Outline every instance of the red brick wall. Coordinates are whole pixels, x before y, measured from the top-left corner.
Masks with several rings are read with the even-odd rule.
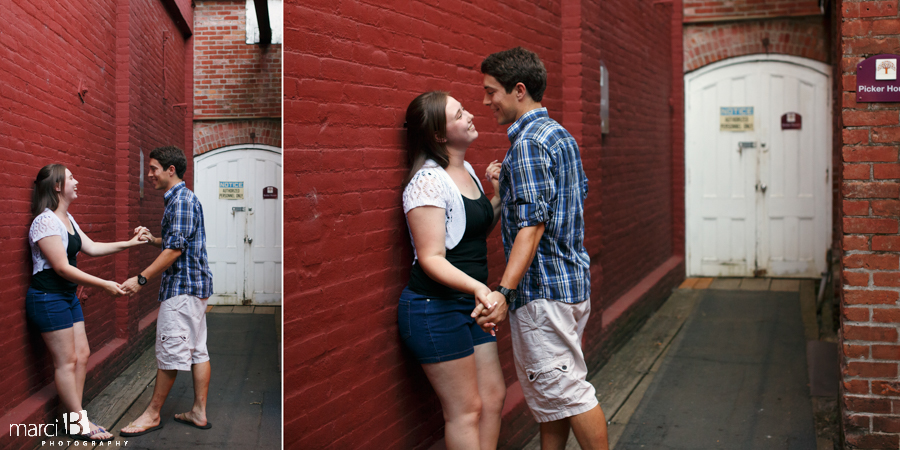
[[[598,293],[606,308],[646,275],[673,255],[672,198],[667,195],[672,186],[672,128],[670,98],[672,86],[671,68],[672,64],[671,45],[646,45],[642,42],[670,42],[672,6],[660,5],[651,7],[633,2],[612,3],[600,2],[599,17],[614,23],[626,23],[627,27],[599,27],[599,53],[610,71],[610,134],[602,136],[601,158],[587,159],[587,163],[600,172],[601,188],[588,194],[600,196],[603,231],[595,235],[598,244],[587,246],[593,260],[599,260],[603,273],[603,282]]]
[[[657,53],[640,34],[649,32],[666,44],[672,40],[672,5],[655,6],[649,17],[622,0],[620,36],[602,30],[615,6],[603,6],[603,2],[567,0],[534,3],[524,0],[449,2],[431,7],[432,2],[285,2],[286,41],[292,43],[285,57],[285,233],[299,237],[285,246],[285,288],[287,303],[310,306],[285,311],[285,448],[427,448],[443,435],[440,405],[421,369],[403,349],[396,329],[396,301],[409,276],[411,249],[400,201],[400,183],[407,170],[401,125],[407,104],[424,90],[446,89],[473,113],[480,136],[466,156],[479,173],[494,159],[501,159],[509,145],[504,126],[498,126],[482,102],[480,63],[488,53],[520,45],[538,52],[548,69],[549,79],[543,105],[578,138],[591,187],[586,206],[586,245],[591,255],[594,310],[587,344],[595,349],[601,341],[603,273],[604,233],[620,231],[606,221],[603,200],[609,198],[601,181],[609,170],[624,196],[656,189],[663,212],[654,212],[652,222],[667,222],[652,229],[654,242],[662,243],[647,257],[625,248],[621,259],[648,261],[628,274],[618,289],[633,288],[654,269],[651,262],[673,257],[671,186],[660,183],[641,188],[628,177],[644,180],[639,173],[603,167],[606,145],[599,132],[599,60],[603,58],[621,83],[632,70],[626,51],[665,59],[652,79],[666,87],[645,92],[644,85],[631,94],[642,102],[627,115],[623,104],[613,114],[617,142],[636,140],[647,131],[626,125],[627,120],[638,115],[654,125],[653,136],[639,141],[646,146],[642,168],[671,165],[672,114],[668,106],[672,77],[668,47]],[[520,399],[509,398],[500,442],[510,448],[520,447],[537,429]],[[498,231],[489,240],[490,283],[495,285],[505,264]],[[507,329],[500,332],[500,355],[508,386],[516,385]],[[637,85],[622,83],[622,98]],[[610,207],[612,217],[627,206]],[[660,150],[656,158],[649,155],[651,147]],[[612,155],[626,150],[614,144]],[[627,164],[613,158],[609,164]],[[500,22],[485,17],[505,17]],[[595,366],[599,355],[590,355]],[[675,282],[668,280],[664,292]]]
[[[263,119],[261,120],[248,120],[226,121],[195,122],[193,132],[193,139],[195,147],[195,156],[226,146],[244,144],[263,144],[281,148],[281,119]]]
[[[829,62],[828,38],[822,17],[809,17],[807,18],[779,19],[759,21],[692,24],[684,26],[684,46],[685,50],[684,69],[687,72],[723,59],[752,54],[770,53],[799,56],[823,62]],[[768,48],[763,43],[763,39],[768,39]]]
[[[194,99],[194,119],[227,118],[281,118],[281,80],[282,46],[276,43],[265,47],[253,44],[246,44],[246,2],[242,0],[201,0],[195,2],[194,17],[194,80],[196,89]]]
[[[900,357],[900,309],[897,304],[900,299],[900,234],[898,228],[900,209],[900,164],[897,159],[900,142],[900,106],[896,103],[859,103],[855,102],[856,64],[865,58],[882,53],[896,53],[900,45],[900,23],[896,1],[870,2],[840,2],[842,59],[841,63],[843,95],[841,101],[843,144],[842,222],[843,232],[841,341],[842,345],[842,407],[847,448],[897,448],[900,444],[900,384],[898,380],[898,361]]]
[[[794,16],[819,15],[823,13],[818,5],[820,0],[768,0],[764,1],[756,0],[684,0],[684,21],[688,23],[710,21],[721,21],[725,20],[734,21],[763,18]]]
[[[96,242],[130,239],[132,229],[140,223],[158,232],[162,208],[161,195],[146,187],[143,201],[138,198],[139,153],[163,142],[191,148],[185,140],[186,121],[161,102],[163,33],[171,35],[167,52],[168,84],[172,96],[183,102],[191,92],[184,89],[185,42],[162,3],[154,0],[104,2],[18,3],[0,9],[4,23],[18,23],[4,32],[6,44],[0,45],[0,141],[0,158],[6,163],[0,172],[7,194],[0,227],[6,250],[4,262],[0,263],[0,283],[5,300],[0,307],[0,324],[4,331],[0,343],[4,350],[0,363],[4,386],[0,398],[0,428],[8,430],[8,423],[48,423],[56,414],[56,393],[52,386],[52,363],[39,333],[27,324],[23,304],[32,269],[27,234],[31,222],[30,197],[35,175],[42,166],[55,162],[64,163],[79,181],[79,197],[69,209],[83,230]],[[85,401],[95,395],[136,357],[151,329],[137,325],[140,319],[155,306],[157,283],[133,297],[113,298],[96,288],[88,288],[84,309],[88,338],[93,352],[85,392]],[[98,277],[122,281],[150,263],[159,252],[143,247],[124,254],[93,258],[80,254],[79,268]],[[33,444],[32,440],[2,439],[0,448],[20,448]],[[87,92],[83,104],[76,92],[81,81]]]

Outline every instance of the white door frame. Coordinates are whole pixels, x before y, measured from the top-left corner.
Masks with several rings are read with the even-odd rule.
[[[234,151],[245,151],[249,150],[269,152],[282,156],[284,151],[281,148],[262,144],[240,144],[222,147],[194,157],[194,168],[198,167],[204,160],[226,153]],[[276,287],[278,293],[274,295],[268,294],[254,300],[254,304],[281,305],[283,290],[281,284]],[[218,303],[223,304],[240,304],[241,298],[233,298],[229,295],[214,295]],[[245,248],[243,266],[245,269],[244,279],[250,276],[246,271],[250,264],[251,253],[249,248]],[[283,217],[283,186],[277,186],[281,191],[277,200]],[[282,277],[278,276],[275,280],[283,283]],[[198,172],[194,171],[195,185]],[[282,223],[275,225],[281,229]],[[254,297],[256,297],[252,292],[248,294]],[[280,257],[283,262],[283,252]]]
[[[770,62],[794,65],[816,72],[826,77],[826,85],[831,86],[832,68],[827,64],[805,58],[795,56],[775,54],[770,55],[759,54],[731,58],[707,65],[684,75],[684,83],[685,101],[684,105],[685,123],[685,172],[687,176],[690,169],[687,165],[690,160],[689,153],[691,142],[691,135],[687,120],[690,115],[689,106],[691,88],[692,83],[713,72],[732,66],[760,62]],[[823,253],[822,258],[831,244],[833,227],[832,221],[833,199],[831,193],[833,183],[832,144],[832,99],[830,95],[826,95],[826,127],[823,131],[824,137],[823,148],[828,150],[829,154],[826,158],[828,195],[823,199],[825,211],[817,219],[824,222],[825,240],[821,249]],[[685,210],[686,256],[687,262],[685,266],[688,277],[697,274],[692,273],[691,254],[691,235],[699,231],[692,229],[691,213],[692,213],[689,195],[688,179],[686,175],[685,180]],[[806,274],[801,276],[810,276],[813,274]],[[820,269],[827,270],[827,266]]]

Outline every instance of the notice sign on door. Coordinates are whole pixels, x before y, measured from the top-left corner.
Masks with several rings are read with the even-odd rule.
[[[738,132],[754,130],[754,107],[720,107],[720,131]]]
[[[244,200],[244,182],[233,182],[219,181],[219,199],[232,200]]]

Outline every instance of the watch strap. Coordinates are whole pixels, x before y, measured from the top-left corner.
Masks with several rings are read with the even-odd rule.
[[[498,286],[498,291],[505,297],[507,304],[512,304],[515,300],[518,292],[514,289],[510,289],[506,288],[502,286]]]

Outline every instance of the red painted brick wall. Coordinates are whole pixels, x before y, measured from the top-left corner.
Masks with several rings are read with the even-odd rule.
[[[684,68],[687,72],[723,59],[745,55],[767,53],[799,56],[823,62],[829,62],[829,41],[822,17],[788,18],[754,21],[688,24],[684,28],[684,41],[685,55]],[[768,39],[768,46],[764,46],[764,39]]]
[[[897,159],[900,142],[900,106],[896,103],[859,103],[855,102],[856,80],[856,64],[865,58],[882,53],[896,53],[900,45],[900,23],[896,1],[866,2],[840,2],[842,61],[842,91],[841,111],[843,140],[842,225],[843,231],[841,344],[842,348],[842,408],[847,448],[897,448],[900,444],[900,384],[898,380],[898,361],[900,357],[900,306],[900,234],[898,228],[900,209],[900,164]]]
[[[4,350],[0,363],[4,386],[0,398],[0,428],[7,430],[7,423],[48,423],[57,413],[51,361],[39,333],[26,324],[24,300],[31,274],[31,259],[26,237],[31,223],[30,198],[34,178],[41,166],[55,162],[66,164],[79,181],[79,198],[69,210],[92,240],[103,242],[128,239],[137,224],[146,225],[158,233],[162,207],[162,195],[145,186],[145,199],[138,199],[139,154],[163,143],[191,148],[184,138],[187,125],[183,117],[161,101],[163,32],[170,34],[165,66],[169,68],[166,86],[172,98],[182,102],[192,93],[185,89],[185,42],[162,3],[154,0],[106,2],[16,3],[0,9],[3,22],[20,24],[5,31],[0,50],[0,157],[5,163],[0,172],[7,194],[0,227],[6,250],[4,262],[0,263],[0,283],[5,300],[0,307],[0,325],[4,330],[0,343]],[[156,306],[156,283],[133,297],[113,298],[96,288],[88,288],[84,308],[88,338],[93,352],[85,392],[85,401],[95,395],[138,355],[152,329],[138,327],[139,320]],[[147,247],[118,255],[93,258],[81,255],[78,268],[103,278],[122,281],[148,265],[158,253]],[[31,439],[0,439],[0,448],[20,448],[34,444]],[[76,94],[79,83],[88,91],[83,103]]]
[[[194,124],[193,137],[195,148],[195,156],[226,146],[244,144],[263,144],[281,148],[281,119],[263,119],[256,120],[220,121],[198,122]]]
[[[762,18],[815,15],[822,15],[818,0],[768,0],[764,1],[754,0],[684,0],[684,21],[688,23],[710,21],[721,21],[725,20],[734,21]]]
[[[670,45],[646,45],[646,41],[670,43],[672,5],[659,5],[651,7],[633,2],[612,3],[600,1],[599,16],[613,23],[625,23],[626,27],[599,27],[598,40],[600,57],[604,60],[610,72],[610,133],[603,136],[601,155],[599,159],[588,159],[588,164],[601,172],[599,190],[588,194],[600,196],[603,230],[594,236],[600,245],[587,246],[593,260],[599,260],[604,275],[599,294],[605,307],[612,303],[646,275],[673,255],[672,198],[666,195],[672,187],[672,108],[669,103],[672,87],[672,55]]]
[[[202,0],[195,2],[194,17],[194,80],[196,89],[194,99],[194,119],[231,118],[281,118],[281,79],[282,45],[274,44],[264,47],[253,44],[246,44],[246,2],[233,0]]]
[[[617,99],[640,98],[640,106],[631,109],[620,103],[613,114],[615,136],[611,156],[626,150],[617,143],[636,140],[644,147],[643,168],[673,173],[684,166],[672,166],[673,115],[668,105],[673,77],[669,44],[657,52],[640,33],[648,33],[668,44],[672,38],[672,5],[660,5],[644,16],[627,1],[617,2],[624,22],[619,35],[603,29],[615,7],[600,2],[569,0],[533,2],[521,0],[481,1],[449,1],[433,7],[431,2],[286,2],[285,106],[285,232],[299,238],[286,243],[285,289],[287,303],[303,306],[285,311],[285,448],[427,448],[443,435],[440,405],[421,369],[403,349],[396,328],[396,301],[409,276],[411,249],[400,201],[402,179],[407,170],[401,125],[407,104],[421,91],[446,89],[473,113],[480,136],[466,155],[478,173],[492,160],[502,159],[509,144],[504,127],[498,126],[482,102],[480,62],[489,53],[520,45],[538,52],[547,67],[550,81],[542,104],[578,138],[591,187],[586,206],[586,245],[591,254],[594,312],[587,344],[594,349],[601,343],[602,303],[606,267],[601,267],[607,241],[603,234],[619,232],[620,223],[609,224],[605,215],[605,176],[623,185],[620,196],[655,191],[664,212],[639,211],[631,218],[652,214],[652,240],[661,244],[645,255],[620,247],[622,260],[643,262],[618,285],[619,290],[632,288],[674,252],[671,187],[662,182],[639,188],[633,179],[647,180],[624,167],[604,167],[607,145],[599,130],[599,59],[604,59],[620,83]],[[510,399],[500,442],[509,448],[518,448],[537,430],[521,400]],[[628,51],[664,59],[651,79],[665,87],[649,90],[624,81],[634,69]],[[496,284],[505,265],[498,231],[489,240],[490,284]],[[499,349],[507,384],[514,387],[515,377],[507,328],[501,329]],[[640,140],[647,130],[626,124],[634,116],[653,124],[653,136]],[[627,208],[624,204],[607,209],[613,218]],[[661,297],[679,280],[666,280]],[[608,164],[630,164],[612,157]]]
[[[263,47],[255,44],[246,44],[246,2],[233,0],[195,1],[194,73],[193,136],[195,156],[229,145],[246,144],[264,144],[281,148],[281,83],[282,45],[274,44]]]

